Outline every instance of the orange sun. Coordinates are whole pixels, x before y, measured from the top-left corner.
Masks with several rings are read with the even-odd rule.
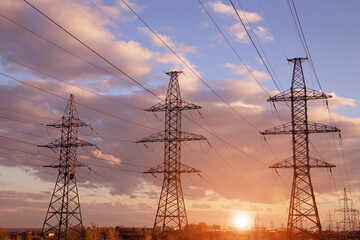
[[[250,226],[250,220],[248,215],[243,213],[240,213],[236,215],[234,219],[234,224],[236,228],[241,229],[248,229]]]

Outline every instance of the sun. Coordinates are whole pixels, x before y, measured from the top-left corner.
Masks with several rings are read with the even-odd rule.
[[[236,228],[241,229],[248,229],[250,226],[250,222],[249,218],[246,214],[242,213],[240,213],[236,215],[234,219],[234,224]]]

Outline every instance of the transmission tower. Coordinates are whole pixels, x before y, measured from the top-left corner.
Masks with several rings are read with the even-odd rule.
[[[183,71],[172,71],[166,73],[170,78],[165,101],[145,110],[151,112],[165,112],[165,131],[144,138],[136,143],[155,142],[164,142],[164,162],[153,168],[145,172],[150,174],[163,173],[164,177],[154,225],[152,232],[152,240],[160,239],[164,240],[169,238],[174,239],[189,239],[188,223],[187,218],[181,182],[181,173],[195,173],[201,171],[185,165],[181,163],[181,141],[207,140],[206,138],[200,135],[185,132],[181,130],[181,126],[182,110],[200,109],[201,107],[191,103],[182,100],[181,97],[178,76]]]
[[[71,94],[63,116],[56,124],[46,125],[49,126],[61,129],[61,138],[54,141],[46,145],[41,145],[38,147],[44,147],[52,149],[56,148],[60,148],[59,162],[55,165],[43,166],[58,169],[58,175],[42,229],[41,236],[46,239],[68,240],[69,239],[84,239],[80,204],[76,179],[76,168],[86,166],[77,160],[77,147],[88,146],[95,146],[92,144],[78,139],[78,127],[89,126],[79,119],[75,104],[74,96]],[[50,232],[54,234],[54,237],[49,237]]]
[[[333,214],[331,214],[331,210],[329,210],[329,214],[327,215],[328,217],[328,221],[327,219],[328,225],[328,229],[326,229],[330,232],[333,231],[333,224],[334,220],[332,218]]]
[[[311,179],[310,172],[310,168],[330,168],[335,166],[309,156],[309,134],[316,133],[339,132],[340,130],[334,127],[308,121],[308,111],[307,100],[328,99],[332,96],[313,90],[307,89],[306,86],[302,66],[302,62],[308,58],[295,58],[288,61],[294,64],[292,76],[292,81],[290,90],[269,98],[268,102],[291,102],[291,122],[277,127],[266,130],[260,134],[267,135],[275,135],[292,134],[292,146],[293,156],[270,167],[271,168],[293,168],[293,179],[288,218],[287,229],[288,233],[287,238],[292,240],[295,239],[303,239],[301,235],[309,232],[301,227],[303,219],[310,223],[310,230],[318,232],[319,239],[324,239],[323,235]]]
[[[353,209],[353,202],[351,202],[351,213],[352,231],[358,231],[358,218],[360,211],[355,209]]]
[[[334,210],[336,211],[343,212],[343,219],[340,223],[344,224],[343,225],[343,229],[345,236],[346,238],[348,234],[347,233],[355,230],[355,213],[356,215],[359,211],[355,209],[352,208],[352,204],[349,209],[349,202],[353,203],[352,202],[352,199],[348,198],[346,188],[344,188],[344,197],[339,200],[344,202],[344,206],[342,209]]]

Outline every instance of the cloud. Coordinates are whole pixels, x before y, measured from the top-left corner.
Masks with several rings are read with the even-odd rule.
[[[85,223],[98,222],[102,225],[132,225],[149,226],[153,222],[164,175],[148,176],[142,173],[164,162],[164,143],[147,143],[147,147],[133,142],[154,133],[164,130],[164,113],[145,113],[141,110],[160,102],[155,97],[140,88],[125,82],[130,80],[79,45],[29,8],[16,1],[3,0],[0,5],[5,13],[33,30],[123,79],[112,76],[62,51],[5,20],[0,20],[1,38],[0,51],[2,55],[13,58],[65,80],[84,86],[95,92],[101,92],[105,97],[86,91],[19,66],[10,60],[2,59],[0,63],[3,71],[22,80],[25,84],[12,81],[4,77],[0,78],[0,121],[2,128],[0,134],[0,166],[9,169],[26,168],[23,174],[35,177],[45,185],[46,193],[19,191],[4,191],[0,194],[2,205],[0,225],[23,226],[30,222],[38,227],[42,224],[57,171],[40,166],[58,163],[60,152],[38,147],[60,137],[60,130],[45,126],[61,119],[70,93],[75,94],[80,119],[92,126],[99,135],[86,127],[79,128],[78,136],[81,140],[97,144],[101,152],[92,147],[78,148],[78,158],[92,169],[80,168],[76,171]],[[201,171],[201,177],[195,174],[182,174],[181,178],[185,200],[190,207],[190,218],[211,223],[225,222],[233,210],[244,209],[251,211],[272,211],[270,218],[282,218],[287,212],[291,181],[291,170],[279,170],[278,174],[267,167],[292,155],[290,138],[283,136],[267,136],[265,140],[258,132],[290,120],[290,112],[286,105],[277,104],[277,113],[267,101],[268,95],[254,80],[245,68],[219,56],[222,60],[218,67],[205,72],[208,61],[198,63],[191,59],[195,55],[198,62],[203,56],[202,47],[175,35],[179,27],[174,27],[170,35],[160,35],[199,76],[206,75],[206,82],[235,109],[237,113],[227,106],[172,54],[145,28],[138,27],[124,9],[115,9],[120,5],[101,7],[112,17],[121,19],[152,41],[154,48],[145,47],[139,42],[121,36],[121,32],[112,31],[116,25],[90,6],[73,5],[91,16],[91,21],[78,14],[62,3],[45,0],[37,3],[40,8],[49,14],[149,89],[164,99],[169,78],[158,69],[186,69],[179,78],[183,99],[201,106],[200,111],[182,111],[182,130],[203,135],[209,140],[210,145],[205,141],[182,142],[182,162]],[[337,165],[332,176],[335,182],[342,182],[346,166],[350,185],[356,189],[360,186],[357,172],[352,169],[358,169],[360,124],[359,118],[333,114],[338,127],[342,129],[342,143],[345,150],[346,160],[337,157],[342,155],[337,136],[326,135],[310,137],[322,158]],[[337,195],[327,172],[318,168],[312,179],[322,209],[331,207],[332,196]],[[329,116],[323,109],[323,104],[309,106],[309,120],[324,123],[328,122]],[[356,107],[355,100],[333,94],[334,98],[329,101],[331,107]],[[236,22],[233,10],[220,2],[212,2],[212,6],[219,6],[217,13]],[[259,81],[267,87],[269,77],[254,66],[248,66]],[[239,26],[234,27],[232,21],[224,24],[232,27],[240,41],[245,41],[246,37]],[[266,30],[258,25],[254,30],[267,41],[272,41]],[[0,183],[3,188],[12,186],[12,178]],[[251,22],[256,23],[262,21],[261,16],[254,13]],[[354,190],[353,198],[358,199],[360,194]],[[233,75],[229,77],[223,74],[224,69]],[[3,171],[0,176],[1,181],[7,176]],[[318,154],[311,148],[311,156]],[[206,60],[217,61],[213,56]],[[15,176],[19,182],[22,176]]]
[[[237,19],[239,19],[238,18],[232,6],[231,5],[227,5],[219,1],[214,1],[216,2],[212,2],[208,3],[208,4],[213,11],[223,16],[227,17],[231,17]],[[258,22],[264,19],[258,14],[253,12],[249,12],[238,10],[237,10],[239,14],[242,18],[245,18],[246,17],[249,22]]]
[[[239,23],[233,25],[228,28],[228,32],[235,36],[235,40],[242,43],[250,43],[250,41],[246,32],[242,25]]]
[[[192,204],[193,209],[194,208],[205,209],[210,209],[211,207],[211,205],[207,204]]]
[[[247,70],[245,66],[241,66],[230,63],[227,63],[223,66],[232,70],[232,74],[245,77],[245,79],[247,79],[250,81],[254,81],[254,78],[259,81],[265,81],[270,79],[267,73],[254,70],[249,66],[246,66],[249,68],[250,72]]]
[[[93,155],[97,158],[103,159],[109,163],[111,165],[120,165],[121,161],[120,159],[110,154],[105,154],[100,150],[97,149],[92,151]]]
[[[230,17],[237,22],[230,25],[226,24],[227,25],[226,29],[229,34],[235,36],[235,41],[242,43],[250,43],[250,40],[246,31],[243,26],[239,21],[238,17],[235,13],[231,5],[227,5],[219,1],[215,1],[217,2],[212,2],[208,4],[213,11],[223,17]],[[238,13],[240,17],[244,22],[248,31],[251,33],[251,27],[256,37],[256,38],[263,43],[269,41],[273,41],[273,38],[266,28],[262,26],[254,26],[254,24],[263,20],[263,19],[259,14],[252,12],[246,12],[238,9]],[[252,27],[251,25],[252,22]]]
[[[152,33],[148,28],[142,27],[138,27],[139,31],[146,35],[152,42],[154,44],[159,47],[167,48],[164,44],[164,43],[176,52],[180,54],[182,56],[187,53],[195,53],[197,49],[193,46],[189,46],[185,44],[181,43],[178,43],[174,42],[170,36],[158,33],[156,34],[160,37],[159,38]]]
[[[329,94],[333,97],[329,100],[331,103],[331,108],[335,108],[336,109],[345,106],[355,107],[356,105],[356,100],[351,98],[343,98],[339,96],[334,92],[333,92]]]
[[[268,30],[263,27],[259,26],[257,26],[254,30],[255,33],[258,39],[259,39],[263,42],[272,41],[274,40],[272,36],[271,35]]]
[[[87,18],[80,14],[73,14],[74,10],[71,6],[58,2],[55,4],[51,1],[43,1],[38,3],[37,7],[51,16],[56,16],[54,20],[104,56],[122,69],[126,69],[127,73],[135,77],[139,77],[148,74],[151,68],[150,60],[152,55],[150,51],[144,48],[138,42],[116,40],[116,36],[111,33],[106,27],[109,23],[107,19],[100,15],[94,10],[86,7],[87,15],[91,15],[92,19]],[[75,80],[94,79],[108,75],[108,74],[70,54],[3,18],[0,22],[3,34],[7,36],[3,41],[5,48],[0,46],[0,51],[6,56],[21,62],[29,63],[30,66],[37,69],[44,69],[56,76]],[[5,0],[0,3],[6,11],[6,16],[22,25],[51,42],[84,59],[99,67],[111,72],[121,77],[123,74],[104,66],[104,61],[80,45],[75,40],[48,21],[45,20],[23,4],[10,4],[11,1]],[[24,72],[24,68],[20,67],[9,60],[1,59],[5,68],[13,72],[17,71]],[[61,14],[58,14],[60,8],[62,10]],[[17,39],[16,43],[11,39]],[[35,76],[40,74],[34,72]]]

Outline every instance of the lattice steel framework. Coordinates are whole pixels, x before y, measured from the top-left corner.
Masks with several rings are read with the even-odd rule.
[[[63,116],[58,122],[47,126],[49,126],[61,129],[61,138],[54,141],[46,145],[41,145],[38,147],[44,147],[52,149],[56,148],[60,148],[60,155],[58,165],[49,165],[43,167],[58,168],[58,175],[50,202],[42,229],[42,233],[41,236],[46,239],[56,239],[60,240],[75,239],[84,239],[81,211],[76,178],[76,168],[86,166],[77,160],[77,147],[88,146],[95,146],[92,144],[78,139],[78,127],[89,126],[79,119],[75,103],[75,98],[71,94]],[[52,232],[55,237],[48,237]]]
[[[337,211],[343,212],[343,219],[340,223],[344,224],[343,225],[343,231],[346,236],[348,235],[346,234],[354,230],[353,227],[353,225],[351,219],[351,213],[358,211],[354,209],[353,210],[351,206],[349,209],[349,202],[352,202],[352,199],[348,198],[346,188],[344,188],[344,197],[338,200],[344,202],[344,206],[342,209],[334,210]]]
[[[328,99],[332,96],[313,90],[307,89],[306,86],[302,66],[302,62],[308,58],[295,58],[287,60],[294,64],[291,87],[290,90],[269,98],[268,102],[291,102],[291,122],[277,127],[266,130],[260,134],[267,135],[273,135],[292,134],[292,144],[293,156],[270,167],[271,168],[293,168],[293,179],[288,218],[287,227],[288,234],[287,238],[292,240],[295,239],[304,239],[304,234],[312,232],[317,232],[316,236],[320,239],[324,239],[317,206],[310,174],[310,168],[331,168],[336,166],[309,156],[309,134],[316,133],[339,132],[338,128],[308,121],[307,106],[307,100]],[[307,229],[303,229],[302,224],[303,219],[309,224]]]
[[[154,142],[164,142],[164,162],[161,164],[145,172],[146,173],[163,173],[164,177],[154,225],[152,232],[152,240],[161,239],[161,240],[170,239],[189,239],[188,223],[183,193],[181,183],[181,173],[195,173],[201,171],[185,165],[181,163],[181,141],[207,140],[203,136],[191,133],[183,132],[181,129],[182,110],[200,109],[201,107],[191,103],[182,100],[178,78],[182,71],[172,71],[165,74],[170,76],[169,84],[165,101],[145,110],[151,112],[165,112],[165,131],[151,135],[137,142],[137,143]]]

